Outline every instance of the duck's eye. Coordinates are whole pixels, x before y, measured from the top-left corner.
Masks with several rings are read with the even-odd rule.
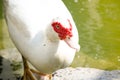
[[[61,27],[58,25],[56,25],[56,28],[59,29]]]
[[[66,36],[66,38],[70,40],[70,36]]]

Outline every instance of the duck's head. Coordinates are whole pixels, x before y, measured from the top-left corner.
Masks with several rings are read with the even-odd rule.
[[[70,47],[74,49],[76,49],[76,51],[79,51],[80,47],[77,40],[73,39],[74,37],[75,39],[73,31],[73,27],[69,19],[64,19],[56,18],[58,19],[54,19],[51,25],[52,25],[52,27],[55,32],[56,34],[57,32],[57,35],[60,40],[64,40],[68,45]]]

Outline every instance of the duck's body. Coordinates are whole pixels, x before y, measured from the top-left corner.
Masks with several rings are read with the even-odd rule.
[[[73,60],[76,50],[77,49],[72,48],[64,41],[57,38],[56,37],[57,35],[53,29],[52,30],[51,23],[58,18],[60,18],[69,19],[71,23],[72,27],[73,36],[72,41],[75,43],[71,44],[78,47],[76,48],[79,48],[78,43],[78,33],[76,27],[72,18],[69,12],[61,0],[19,0],[4,0],[5,8],[5,13],[9,31],[11,39],[12,39],[15,44],[15,45],[22,55],[27,60],[39,71],[46,74],[52,73],[58,69],[66,67],[70,65]],[[63,23],[65,23],[64,20]]]

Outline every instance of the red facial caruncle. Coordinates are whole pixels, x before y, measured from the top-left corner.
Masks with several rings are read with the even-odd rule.
[[[62,40],[63,40],[68,37],[69,38],[73,36],[72,31],[72,26],[70,22],[70,20],[67,20],[69,24],[69,28],[63,26],[62,23],[61,23],[57,21],[53,22],[52,25],[53,28],[56,33],[58,33],[59,38]]]

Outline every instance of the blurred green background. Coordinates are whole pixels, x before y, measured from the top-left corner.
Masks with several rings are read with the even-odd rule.
[[[103,69],[107,70],[120,69],[120,0],[63,0],[66,5],[70,11],[76,23],[79,33],[80,42],[81,48],[80,52],[77,53],[72,65],[70,66],[74,67],[78,67],[80,66],[85,67],[89,67]],[[14,47],[8,35],[7,28],[3,17],[2,4],[2,0],[0,0],[0,50]]]

